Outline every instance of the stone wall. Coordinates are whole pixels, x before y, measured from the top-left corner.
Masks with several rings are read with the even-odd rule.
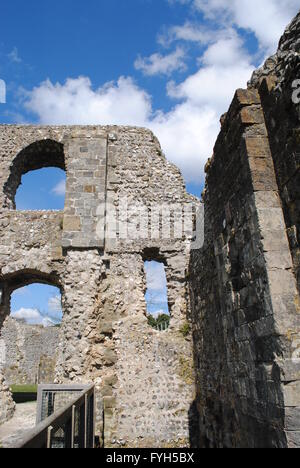
[[[5,379],[2,373],[1,368],[0,371],[0,425],[12,418],[13,415],[15,410],[15,404],[13,401],[12,396],[6,383],[5,384]]]
[[[110,270],[101,288],[99,309],[100,327],[103,331],[101,342],[94,351],[99,354],[106,366],[102,393],[104,397],[105,413],[105,440],[112,440],[124,447],[154,447],[160,440],[160,446],[189,446],[191,417],[189,413],[194,396],[194,378],[191,342],[190,337],[183,337],[182,327],[186,320],[186,290],[178,277],[181,290],[173,291],[174,296],[173,317],[170,329],[163,333],[155,331],[147,323],[145,298],[145,277],[143,269],[143,256],[136,254],[112,255],[110,262]],[[184,272],[182,272],[181,281],[184,277]]]
[[[298,38],[300,33],[300,12],[286,30],[280,41],[278,52],[272,59],[272,67],[267,62],[263,68],[255,73],[249,85],[258,89],[260,94],[268,132],[279,192],[284,213],[298,287],[300,292],[300,210],[299,202],[300,172],[300,105],[292,102],[293,82],[300,77],[299,44]]]
[[[291,79],[297,77],[295,67],[284,89],[285,74],[291,70],[280,62],[282,55],[279,50],[278,56],[268,61],[264,69],[254,74],[249,90],[238,90],[229,111],[222,119],[222,128],[214,149],[213,157],[206,166],[206,186],[204,195],[205,213],[205,244],[202,250],[192,252],[190,267],[190,282],[197,389],[197,404],[200,422],[199,447],[282,447],[300,447],[300,376],[299,372],[300,332],[298,281],[299,287],[299,163],[297,153],[297,135],[299,127],[299,115],[296,107],[292,102]],[[299,15],[281,42],[281,46],[292,50],[292,42],[296,47]],[[276,78],[271,72],[276,62],[282,85],[276,87]]]
[[[0,279],[2,294],[0,315],[2,323],[10,313],[10,295],[16,289],[36,281],[59,287],[62,295],[63,313],[55,380],[62,383],[79,382],[96,384],[97,410],[97,433],[103,437],[106,446],[187,446],[190,442],[190,429],[194,416],[191,410],[195,395],[194,390],[192,345],[190,336],[183,336],[182,329],[187,327],[189,304],[186,275],[193,225],[190,213],[198,207],[198,200],[186,193],[183,179],[178,169],[166,160],[154,135],[149,130],[127,127],[62,127],[0,126],[1,139],[0,144],[1,169],[0,175]],[[48,166],[55,166],[66,170],[67,182],[64,212],[20,212],[14,210],[14,197],[23,172]],[[146,290],[144,260],[157,260],[165,263],[168,282],[168,300],[172,318],[170,329],[161,333],[155,331],[147,324],[145,294]],[[161,210],[169,209],[169,218],[159,217],[152,233],[151,215],[157,215],[156,206]],[[128,211],[128,225],[124,224],[124,211]],[[112,214],[118,215],[115,223]]]
[[[0,366],[5,377],[7,385],[20,385],[24,384],[29,385],[48,383],[53,383],[55,376],[55,370],[58,352],[59,335],[60,329],[55,327],[44,328],[40,326],[31,326],[19,321],[17,321],[9,317],[5,322],[2,329],[0,341]]]

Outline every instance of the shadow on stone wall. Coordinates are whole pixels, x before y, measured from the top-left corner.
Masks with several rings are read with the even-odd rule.
[[[200,424],[199,413],[197,407],[197,402],[195,399],[194,401],[190,407],[189,412],[189,433],[190,447],[193,448],[202,448],[200,442]]]

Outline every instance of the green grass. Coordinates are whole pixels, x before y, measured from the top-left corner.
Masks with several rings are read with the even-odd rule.
[[[185,337],[189,336],[191,330],[190,329],[190,324],[188,323],[186,323],[181,327],[180,332],[184,337]]]
[[[10,388],[12,393],[14,394],[21,393],[37,393],[37,386],[35,385],[12,385]]]

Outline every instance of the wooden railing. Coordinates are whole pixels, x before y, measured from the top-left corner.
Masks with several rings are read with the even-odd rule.
[[[56,411],[46,419],[38,424],[36,428],[29,432],[16,448],[94,448],[95,438],[95,403],[94,384],[84,388],[84,390],[71,401],[61,409]],[[51,386],[53,393],[56,386]]]

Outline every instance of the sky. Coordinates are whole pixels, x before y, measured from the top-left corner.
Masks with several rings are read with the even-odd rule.
[[[18,190],[15,198],[16,208],[19,210],[63,210],[64,208],[66,179],[65,172],[57,168],[47,168],[31,172],[26,174],[22,177],[21,184]]]
[[[163,314],[169,315],[168,298],[167,281],[166,277],[165,268],[163,264],[158,262],[150,261],[152,262],[145,262],[146,281],[147,287],[147,291],[145,297],[147,305],[147,312],[152,315],[156,317]]]
[[[0,28],[0,101],[3,101],[3,82],[6,86],[6,103],[0,104],[0,123],[71,124],[115,124],[145,126],[153,130],[159,139],[166,157],[181,169],[189,191],[199,197],[203,189],[205,161],[212,155],[214,143],[220,128],[219,118],[227,109],[237,88],[246,86],[254,69],[261,65],[265,59],[276,51],[278,42],[285,28],[299,9],[299,0],[88,0],[84,3],[77,0],[10,0],[1,2]],[[24,177],[17,198],[17,209],[62,209],[64,199],[64,174],[51,168],[51,172],[30,173]],[[41,302],[40,308],[44,310],[47,306],[45,298]],[[39,197],[33,196],[38,189]]]
[[[62,317],[61,306],[61,296],[58,288],[39,284],[32,284],[32,285],[18,289],[12,294],[11,301],[11,315],[13,318],[25,320],[28,324],[37,325],[51,326],[61,322]]]

